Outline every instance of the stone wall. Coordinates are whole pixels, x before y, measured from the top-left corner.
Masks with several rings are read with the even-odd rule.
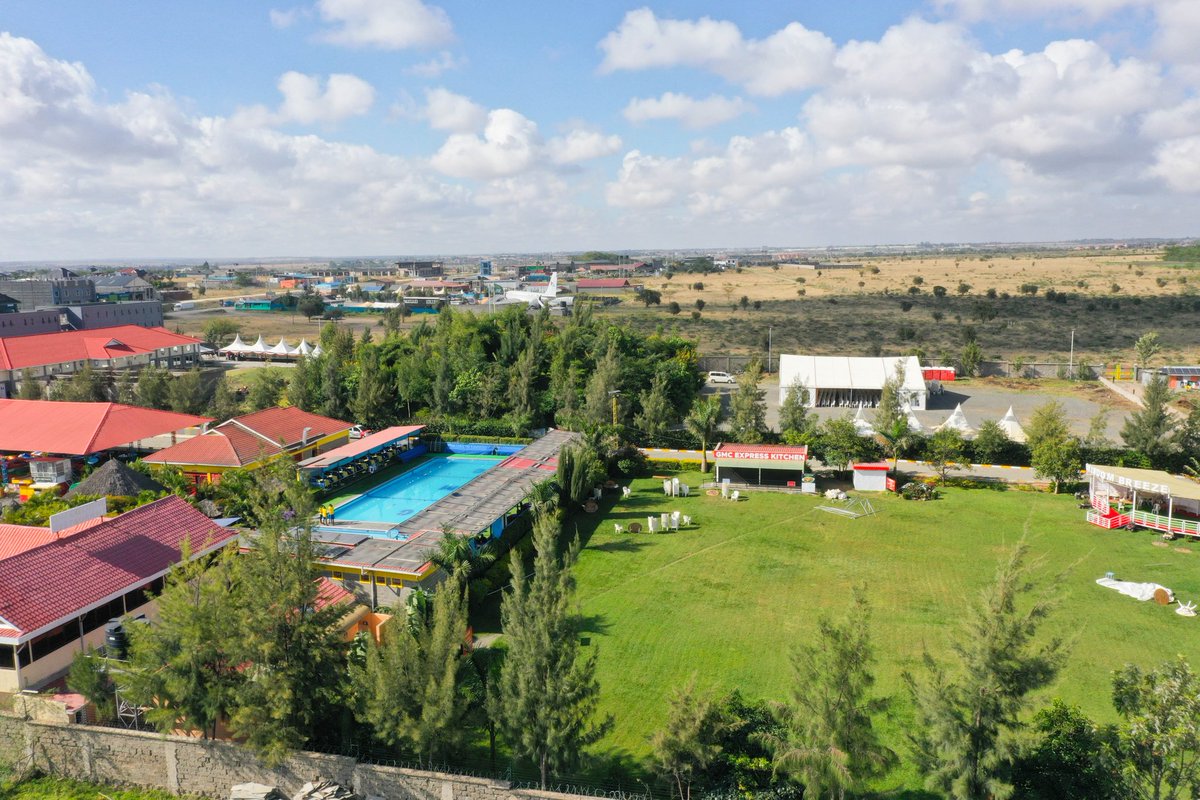
[[[330,778],[364,796],[380,796],[386,800],[567,800],[578,796],[516,789],[501,781],[360,763],[348,757],[305,752],[296,753],[274,769],[263,765],[250,751],[235,744],[125,730],[29,721],[0,713],[0,760],[21,770],[28,769],[106,784],[133,785],[163,789],[175,793],[227,799],[231,787],[237,783],[256,782],[277,786],[291,797],[306,782],[320,776]]]

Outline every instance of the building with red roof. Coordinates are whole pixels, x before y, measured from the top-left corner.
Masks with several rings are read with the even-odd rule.
[[[107,370],[135,369],[150,365],[170,369],[186,369],[199,362],[201,341],[193,337],[173,333],[161,327],[144,327],[137,325],[119,325],[110,327],[0,338],[0,383],[12,394],[26,369],[36,378],[43,380],[72,374],[86,366]]]
[[[154,616],[155,606],[149,596],[162,590],[164,577],[181,558],[181,548],[186,540],[194,559],[209,554],[236,538],[236,531],[221,527],[179,497],[171,495],[110,519],[78,525],[0,559],[0,691],[12,692],[43,685],[67,671],[76,652],[103,643],[105,623],[126,614]]]
[[[253,469],[285,455],[301,461],[348,443],[352,423],[317,415],[295,407],[276,407],[233,418],[200,435],[144,458],[147,463],[176,465],[193,483],[218,482],[221,474],[231,469]]]
[[[83,456],[118,448],[149,450],[168,446],[196,434],[211,418],[107,402],[76,402],[40,400],[0,399],[0,452],[39,452],[75,456]]]
[[[576,287],[577,291],[615,290],[627,289],[632,286],[627,278],[581,278],[576,280]]]
[[[764,444],[721,443],[714,449],[713,454],[717,482],[728,481],[733,484],[765,485],[784,486],[791,488],[800,487],[804,476],[808,454],[807,446]]]

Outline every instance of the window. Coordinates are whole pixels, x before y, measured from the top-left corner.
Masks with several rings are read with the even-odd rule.
[[[16,665],[15,647],[7,645],[0,645],[0,669],[15,669]]]

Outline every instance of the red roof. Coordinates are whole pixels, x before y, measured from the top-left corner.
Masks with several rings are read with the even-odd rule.
[[[630,285],[628,279],[624,278],[581,278],[576,281],[576,285],[578,289],[598,288],[602,289],[611,288],[624,288]]]
[[[773,445],[769,444],[753,444],[721,443],[713,450],[714,459],[759,459],[769,461],[804,461],[808,455],[808,446]]]
[[[70,455],[87,455],[155,436],[201,425],[212,420],[204,417],[104,402],[74,402],[38,400],[0,399],[0,451],[17,452],[37,451]]]
[[[864,463],[856,463],[852,464],[852,468],[856,470],[889,471],[891,466],[885,462],[866,462]]]
[[[134,324],[92,329],[0,338],[0,369],[14,370],[45,365],[88,360],[101,360],[147,354],[163,348],[202,343],[199,339],[171,332],[161,327],[141,327]]]
[[[355,595],[340,585],[326,577],[322,577],[318,579],[318,592],[315,604],[316,610],[321,610],[330,606],[343,604],[356,601]]]
[[[296,407],[275,407],[234,418],[219,425],[208,432],[148,456],[143,460],[153,463],[181,464],[232,467],[241,467],[259,460],[264,457],[276,455],[292,447],[350,429],[353,424],[304,411]]]
[[[0,560],[2,560],[50,542],[56,538],[49,528],[33,526],[10,524],[0,524]]]
[[[77,534],[59,537],[52,541],[0,561],[0,617],[8,624],[0,628],[0,638],[29,639],[113,598],[151,582],[180,560],[180,547],[188,539],[195,557],[211,551],[237,536],[235,531],[218,526],[182,499],[172,495],[95,525]]]

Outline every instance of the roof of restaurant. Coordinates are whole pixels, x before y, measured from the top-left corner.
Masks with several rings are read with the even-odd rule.
[[[240,467],[282,452],[287,448],[351,429],[351,423],[307,412],[294,406],[270,408],[233,418],[202,434],[146,457],[146,461],[154,463],[183,464]]]
[[[171,332],[161,327],[144,327],[136,325],[120,325],[111,327],[7,337],[0,338],[0,369],[11,370],[77,361],[102,360],[148,354],[164,348],[202,343],[200,339]]]
[[[75,402],[42,400],[0,399],[0,452],[42,452],[69,455],[87,455],[155,436],[201,425],[212,420],[204,417],[106,402]]]

